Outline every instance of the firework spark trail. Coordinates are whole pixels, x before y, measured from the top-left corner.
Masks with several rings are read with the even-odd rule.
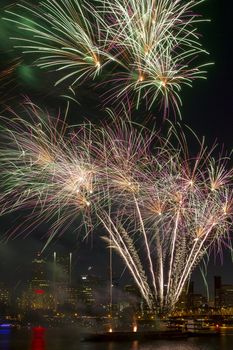
[[[87,1],[67,0],[64,6],[63,0],[46,0],[40,2],[39,7],[33,7],[28,4],[18,4],[20,11],[7,11],[8,15],[6,19],[12,22],[25,32],[23,36],[15,39],[20,43],[16,46],[22,48],[26,52],[36,54],[39,58],[33,63],[42,68],[59,71],[59,76],[55,84],[63,82],[73,89],[88,80],[92,80],[97,77],[103,87],[103,96],[106,104],[110,102],[121,101],[129,100],[130,106],[134,105],[138,108],[141,101],[145,100],[148,109],[160,101],[161,107],[164,111],[164,116],[168,115],[170,105],[175,112],[180,113],[180,91],[183,85],[191,86],[193,79],[205,78],[205,65],[196,64],[196,57],[207,52],[202,48],[196,26],[202,19],[192,11],[202,1],[190,0],[186,2],[179,0],[175,1],[167,0],[112,0],[95,1],[93,5]]]
[[[139,289],[145,300],[150,308],[153,308],[153,299],[142,265],[139,257],[134,247],[133,241],[128,233],[121,226],[121,229],[117,228],[111,220],[111,218],[109,215],[104,217],[103,215],[99,216],[98,217],[101,222],[106,230],[109,234],[111,238],[107,237],[102,238],[109,244],[109,247],[112,247],[117,250],[119,254],[123,259],[126,265],[133,276],[136,283]],[[107,226],[109,222],[110,226]],[[119,231],[121,233],[119,236]]]
[[[6,129],[1,131],[1,162],[3,166],[1,173],[3,181],[1,185],[1,213],[12,211],[22,208],[32,208],[35,216],[34,226],[42,221],[52,222],[51,238],[63,227],[71,224],[79,214],[87,217],[84,221],[88,225],[92,198],[96,196],[96,203],[99,195],[95,190],[96,172],[95,165],[90,162],[89,152],[88,127],[82,125],[76,129],[78,133],[74,135],[61,120],[52,119],[40,112],[35,106],[31,105],[29,118],[33,117],[28,122],[16,115],[10,122],[5,118],[1,118],[2,124],[8,125]],[[75,145],[77,137],[80,143]]]
[[[19,14],[8,11],[6,12],[14,17],[7,20],[17,24],[23,29],[33,35],[33,39],[28,38],[16,38],[24,43],[18,47],[24,48],[26,52],[37,53],[41,56],[36,62],[37,66],[43,68],[51,68],[58,71],[70,71],[70,73],[64,74],[56,83],[56,85],[69,78],[73,79],[71,86],[90,77],[93,78],[100,73],[101,69],[110,58],[107,52],[108,51],[106,47],[101,48],[100,41],[100,33],[99,24],[92,15],[92,21],[89,19],[84,7],[77,1],[67,0],[65,5],[61,0],[42,1],[39,8],[30,7],[29,4],[18,4],[21,10],[25,11],[26,15]]]
[[[152,154],[149,145],[154,144],[151,137],[129,125],[126,133],[122,133],[116,126],[111,129],[105,128],[105,137],[112,145],[104,156],[107,160],[107,169],[110,185],[114,182],[114,189],[111,198],[112,208],[120,208],[116,214],[102,209],[97,213],[102,219],[112,239],[111,243],[125,260],[129,250],[134,264],[128,262],[128,266],[136,282],[138,281],[136,272],[132,270],[131,266],[143,266],[147,279],[147,284],[150,288],[150,293],[144,294],[145,301],[151,296],[149,306],[154,305],[156,309],[162,312],[173,308],[179,297],[192,271],[207,252],[212,243],[217,240],[219,244],[222,238],[227,235],[231,226],[232,214],[232,170],[226,171],[226,159],[221,157],[215,162],[212,155],[213,149],[208,151],[202,141],[197,157],[191,157],[187,152],[188,148],[183,134],[175,148],[169,139],[163,140],[159,139],[159,145],[153,148]],[[142,145],[143,156],[138,157],[134,147],[138,143]],[[171,130],[170,138],[174,134],[176,130]],[[128,250],[129,244],[127,236],[132,239]],[[126,159],[130,159],[134,163],[128,163]],[[123,147],[119,147],[119,139]],[[124,244],[118,244],[124,239]],[[120,173],[124,181],[119,178]],[[127,148],[127,157],[124,155]],[[121,234],[124,228],[125,234]]]
[[[115,97],[119,98],[125,95],[135,95],[135,104],[138,107],[142,99],[146,99],[149,108],[158,100],[162,100],[165,115],[167,115],[170,103],[179,113],[180,98],[179,93],[182,85],[191,85],[194,79],[203,77],[205,73],[205,65],[201,66],[193,66],[193,59],[201,53],[207,53],[201,46],[194,25],[201,20],[197,15],[193,14],[192,9],[200,2],[188,1],[185,3],[181,1],[169,1],[165,0],[159,1],[151,0],[147,1],[123,0],[117,0],[113,1],[105,0],[103,3],[103,10],[100,9],[100,18],[103,13],[106,17],[111,19],[111,21],[106,21],[106,26],[112,33],[114,45],[119,49],[116,51],[121,53],[116,57],[128,71],[116,74],[116,93],[111,95],[107,99],[113,101]]]
[[[226,237],[231,227],[233,198],[232,191],[232,170],[228,171],[225,156],[214,161],[213,150],[208,151],[203,142],[200,142],[200,150],[195,158],[188,155],[184,134],[171,127],[165,139],[141,126],[126,119],[115,119],[112,124],[99,127],[89,124],[84,124],[68,128],[65,123],[42,114],[35,106],[31,105],[28,121],[16,115],[11,119],[2,118],[2,123],[8,126],[1,129],[1,187],[0,206],[1,214],[8,213],[21,208],[31,209],[32,213],[29,219],[29,226],[43,220],[51,223],[52,229],[49,241],[57,234],[64,232],[77,216],[82,216],[83,223],[89,226],[90,219],[93,226],[101,224],[110,236],[104,238],[122,257],[140,290],[148,306],[162,312],[173,308],[193,270],[214,242],[221,243],[222,238]],[[174,146],[174,138],[180,135],[180,139]]]

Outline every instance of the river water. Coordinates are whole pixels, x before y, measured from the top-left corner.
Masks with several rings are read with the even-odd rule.
[[[218,337],[192,338],[185,340],[161,341],[145,342],[141,343],[137,341],[126,343],[116,343],[112,342],[108,343],[100,343],[82,342],[78,329],[62,329],[32,330],[22,329],[18,330],[0,329],[0,350],[171,350],[233,350],[233,330]]]

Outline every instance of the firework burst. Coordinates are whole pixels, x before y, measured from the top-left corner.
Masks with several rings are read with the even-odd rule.
[[[142,100],[146,100],[147,107],[150,109],[154,103],[160,101],[164,111],[164,115],[167,115],[170,105],[179,112],[179,106],[181,102],[179,97],[179,93],[183,85],[187,85],[191,86],[194,79],[204,77],[205,73],[205,66],[195,66],[194,60],[197,55],[207,52],[201,46],[195,24],[201,20],[198,16],[193,13],[193,8],[202,1],[197,2],[191,1],[175,1],[163,0],[159,1],[151,0],[147,1],[123,0],[118,0],[114,1],[104,0],[102,8],[99,12],[104,15],[106,19],[105,26],[111,33],[114,45],[117,49],[116,55],[121,64],[125,69],[124,73],[118,72],[115,76],[115,90],[106,100],[130,96],[138,108]]]
[[[103,93],[105,103],[124,101],[129,101],[130,106],[135,105],[137,109],[143,99],[148,109],[160,101],[165,117],[168,113],[170,106],[180,114],[180,92],[183,85],[191,86],[194,79],[205,77],[205,65],[196,64],[196,57],[206,52],[201,46],[196,28],[197,22],[201,21],[200,17],[193,13],[193,8],[202,1],[191,0],[187,1],[155,0],[142,1],[134,0],[95,1],[93,5],[87,1],[69,0],[65,2],[58,0],[46,0],[41,2],[38,8],[32,7],[27,4],[18,4],[20,12],[25,11],[24,15],[15,11],[7,11],[9,20],[26,32],[24,37],[13,38],[20,42],[18,46],[26,52],[35,54],[40,57],[33,63],[42,68],[56,70],[59,74],[56,83],[66,82],[68,87],[72,89],[89,80],[99,76],[98,80],[107,88]]]
[[[25,11],[25,15],[15,13],[7,11],[14,18],[9,20],[19,25],[20,28],[32,34],[33,38],[16,38],[24,43],[18,47],[25,49],[26,52],[39,54],[40,58],[35,62],[38,67],[43,68],[66,72],[61,78],[57,80],[56,85],[67,79],[72,81],[71,86],[88,78],[93,78],[99,74],[103,66],[109,59],[107,52],[107,48],[100,43],[100,30],[98,21],[86,11],[82,3],[78,1],[68,0],[65,2],[58,0],[46,1],[41,2],[39,8],[30,7],[28,4],[18,4],[21,11]]]
[[[3,180],[1,186],[1,214],[8,213],[21,208],[32,209],[34,220],[29,217],[27,227],[33,229],[43,221],[52,222],[51,239],[60,229],[66,230],[67,226],[71,225],[77,216],[86,217],[80,221],[91,226],[90,215],[92,209],[91,202],[93,197],[97,200],[98,194],[95,188],[96,176],[96,166],[91,161],[89,154],[90,141],[88,127],[84,125],[77,126],[75,134],[67,125],[58,118],[54,119],[44,113],[32,104],[28,102],[27,115],[26,119],[14,114],[9,123],[8,118],[1,118],[2,123],[1,138],[1,161],[2,165],[1,176]]]
[[[208,151],[202,141],[197,156],[190,157],[184,135],[181,131],[177,134],[173,126],[165,139],[145,134],[142,130],[138,131],[130,124],[125,137],[119,137],[119,131],[116,127],[105,136],[115,145],[105,154],[109,187],[112,183],[119,188],[114,188],[111,198],[111,206],[98,212],[98,216],[109,234],[105,239],[121,256],[127,265],[148,305],[161,313],[172,309],[186,285],[191,273],[214,242],[220,243],[223,237],[227,236],[232,223],[232,171],[226,171],[226,164],[227,158],[221,157],[216,161],[213,157],[213,149]],[[178,143],[174,148],[174,135],[180,135]],[[139,145],[141,153],[135,149],[135,145]],[[118,147],[119,140],[123,147]],[[124,180],[119,180],[119,173]],[[120,197],[113,194],[120,192]],[[128,150],[126,158],[124,149]]]

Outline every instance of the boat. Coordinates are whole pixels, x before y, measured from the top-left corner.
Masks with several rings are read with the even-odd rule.
[[[172,331],[168,330],[170,331],[143,331],[133,332],[131,331],[127,332],[117,331],[111,332],[93,333],[85,334],[82,339],[83,341],[102,342],[115,341],[120,342],[140,340],[140,341],[155,340],[174,340],[185,339],[189,336],[187,332],[176,331]]]
[[[132,331],[112,331],[104,332],[88,333],[83,335],[82,339],[83,341],[102,342],[114,341],[117,342],[133,341],[137,340],[141,341],[154,340],[175,340],[186,339],[190,337],[216,336],[220,335],[220,332],[215,330],[211,330],[209,326],[205,325],[204,320],[197,320],[191,319],[187,321],[182,329],[170,330],[172,329],[154,331],[150,330]]]

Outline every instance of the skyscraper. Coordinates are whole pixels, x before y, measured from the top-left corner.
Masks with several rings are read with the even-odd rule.
[[[222,306],[221,289],[222,285],[221,278],[220,276],[214,276],[214,299],[215,297],[214,302],[215,308],[218,308]]]
[[[73,287],[72,289],[72,253],[66,254],[61,254],[54,251],[53,258],[53,287],[55,299],[55,309],[58,309],[66,307],[66,309],[73,308],[75,304],[75,292]]]
[[[47,276],[47,262],[38,254],[36,258],[32,262],[31,278],[28,282],[28,286],[24,292],[20,300],[20,305],[23,309],[28,310],[52,310],[54,307],[54,300],[53,296],[51,292],[51,284]]]
[[[66,254],[59,254],[55,251],[53,255],[54,263],[54,272],[53,270],[54,275],[53,278],[55,283],[67,285],[71,285],[72,281],[72,253]]]

